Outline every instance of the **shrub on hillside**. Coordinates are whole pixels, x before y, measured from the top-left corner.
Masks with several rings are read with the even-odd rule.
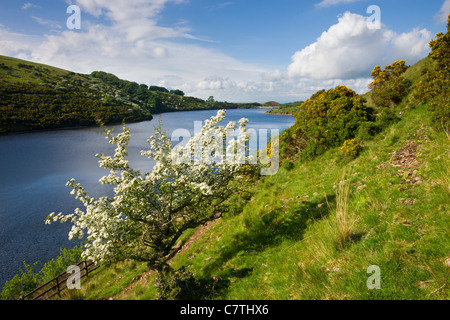
[[[346,140],[340,149],[341,156],[345,159],[353,159],[357,157],[362,148],[358,141],[354,139],[348,139],[350,140]]]
[[[428,70],[423,81],[419,81],[415,86],[415,90],[413,97],[420,103],[429,103],[429,108],[432,113],[432,122],[435,128],[446,131],[448,135],[450,132],[450,50],[450,14],[448,17],[447,30],[446,34],[440,33],[436,34],[436,38],[430,42],[431,52],[429,55],[434,64],[434,69]]]
[[[354,138],[358,129],[361,124],[374,121],[373,109],[367,107],[364,98],[345,86],[339,86],[328,91],[322,90],[311,96],[311,98],[304,102],[296,114],[296,123],[282,134],[280,138],[280,150],[282,155],[286,158],[294,158],[298,154],[305,159],[310,159],[325,152],[327,150],[334,147],[341,146],[344,141]]]
[[[371,140],[374,136],[378,134],[391,125],[399,121],[400,119],[396,114],[394,110],[389,108],[383,108],[376,117],[376,120],[373,122],[363,122],[358,129],[356,136],[357,140],[362,141],[367,140]]]
[[[20,274],[16,274],[11,280],[6,281],[0,294],[0,300],[12,300],[17,299],[35,289],[38,285],[49,281],[66,270],[68,266],[77,264],[80,259],[82,248],[76,246],[71,249],[66,249],[62,248],[60,251],[60,255],[46,263],[39,271],[35,272],[34,270],[38,262],[36,262],[32,265],[27,264],[24,260],[24,270],[20,269]]]
[[[0,293],[0,300],[13,300],[17,299],[21,296],[33,290],[39,283],[39,275],[33,271],[37,263],[36,263],[31,266],[24,262],[23,261],[25,270],[20,269],[20,275],[16,274],[13,278],[5,283],[1,292]]]
[[[375,67],[371,74],[373,81],[369,86],[373,93],[372,96],[372,100],[377,107],[392,107],[401,101],[403,97],[405,97],[412,82],[403,78],[402,75],[408,68],[405,64],[405,60],[399,60],[390,65],[385,65],[385,70],[381,70],[380,66]]]

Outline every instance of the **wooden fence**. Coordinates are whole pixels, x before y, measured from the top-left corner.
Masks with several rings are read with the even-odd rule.
[[[50,299],[56,295],[60,297],[63,290],[67,288],[67,281],[69,277],[73,277],[76,273],[71,274],[66,272],[63,272],[51,280],[41,285],[21,298],[21,300],[45,300]],[[79,273],[80,273],[79,277],[80,281],[83,277],[88,277],[89,273],[93,271],[99,267],[99,265],[95,265],[93,262],[83,261],[77,264],[80,269]]]

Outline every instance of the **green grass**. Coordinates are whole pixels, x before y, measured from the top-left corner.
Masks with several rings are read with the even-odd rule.
[[[80,290],[70,290],[68,289],[62,292],[62,299],[75,300],[104,300],[118,294],[126,287],[138,279],[140,275],[147,270],[146,265],[142,263],[137,263],[133,261],[124,261],[122,262],[103,266],[89,274],[89,277],[82,279],[82,286]]]
[[[0,55],[0,73],[2,81],[11,83],[20,82],[29,82],[38,84],[43,81],[47,81],[51,79],[55,79],[57,77],[67,76],[70,72],[59,68],[14,58]]]

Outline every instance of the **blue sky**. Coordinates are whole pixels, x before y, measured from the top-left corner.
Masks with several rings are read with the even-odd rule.
[[[428,42],[437,32],[445,31],[446,16],[450,11],[450,0],[409,1],[399,0],[384,1],[360,0],[257,0],[72,0],[22,1],[0,0],[0,54],[36,61],[83,73],[101,70],[113,73],[122,78],[141,83],[161,85],[170,88],[179,88],[189,95],[206,98],[212,94],[217,100],[242,102],[275,100],[283,103],[305,99],[318,90],[345,84],[360,93],[367,91],[371,71],[375,65],[384,65],[398,59],[404,59],[411,65],[429,54]],[[81,13],[81,30],[68,30],[66,22],[70,15],[65,12],[70,3],[79,6]],[[370,5],[378,5],[381,13],[381,29],[369,30],[366,20],[371,14],[366,11]]]

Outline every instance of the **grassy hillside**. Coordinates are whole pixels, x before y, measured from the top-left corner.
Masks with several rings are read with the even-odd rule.
[[[70,72],[66,70],[47,65],[32,62],[10,57],[0,55],[0,66],[2,82],[14,83],[17,82],[31,82],[37,84],[48,81],[49,82],[59,77],[68,76]]]
[[[241,104],[213,101],[207,101],[193,97],[186,97],[181,90],[168,90],[162,87],[150,86],[120,79],[114,75],[99,71],[95,71],[88,75],[76,73],[49,66],[0,55],[0,128],[0,132],[21,131],[41,129],[94,125],[100,120],[105,123],[142,121],[152,119],[152,115],[163,112],[205,109],[232,108],[242,108],[259,106],[259,104]]]
[[[433,130],[428,104],[413,105],[411,91],[393,110],[399,120],[364,142],[359,156],[351,160],[342,159],[338,148],[332,148],[311,161],[297,160],[291,165],[282,167],[276,175],[263,177],[258,182],[247,185],[248,191],[233,198],[231,211],[223,218],[197,230],[190,230],[184,237],[194,239],[171,262],[174,268],[185,267],[200,280],[214,282],[213,289],[190,297],[208,299],[450,299],[450,188],[450,142],[445,132]],[[146,265],[128,261],[109,266],[104,266],[79,289],[65,296],[69,299],[153,299],[158,295],[155,288],[156,274],[146,271]],[[380,289],[368,289],[367,282],[372,273],[367,270],[372,265],[378,266],[381,273]],[[414,82],[419,80],[429,61],[423,60],[408,70],[406,76]]]

